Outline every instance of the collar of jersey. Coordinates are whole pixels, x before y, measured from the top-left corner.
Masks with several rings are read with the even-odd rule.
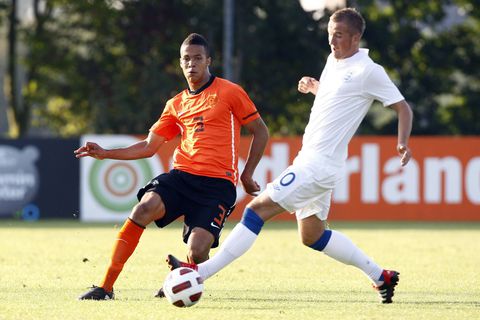
[[[196,95],[200,93],[212,84],[215,78],[215,76],[213,75],[211,75],[209,81],[204,85],[200,88],[196,90],[193,91],[188,88],[188,92],[193,95]]]
[[[343,65],[349,63],[362,59],[369,56],[368,55],[369,50],[365,48],[359,48],[359,51],[355,53],[355,54],[348,58],[339,60],[336,60],[337,64]]]

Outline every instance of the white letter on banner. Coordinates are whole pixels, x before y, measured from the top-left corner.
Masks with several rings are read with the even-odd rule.
[[[472,203],[477,205],[480,204],[480,157],[477,157],[470,160],[467,165],[465,174],[466,184],[466,194],[468,198]]]
[[[378,203],[379,199],[379,148],[378,144],[371,144],[365,144],[362,146],[361,173],[361,199],[363,203]]]
[[[442,175],[444,178],[444,184],[445,196],[444,194],[445,203],[461,203],[462,197],[462,167],[460,161],[454,157],[447,157],[443,158],[425,158],[424,167],[425,171],[424,180],[425,203],[441,203],[442,185]]]
[[[350,199],[350,178],[351,174],[359,172],[359,156],[355,156],[347,159],[344,174],[346,175],[341,180],[336,186],[333,192],[333,201],[339,203],[347,203]]]
[[[395,157],[388,160],[385,164],[384,169],[384,173],[393,174],[385,178],[382,185],[382,195],[386,202],[391,204],[410,203],[419,203],[419,170],[418,163],[413,159],[410,160],[407,166],[401,168],[398,157]]]

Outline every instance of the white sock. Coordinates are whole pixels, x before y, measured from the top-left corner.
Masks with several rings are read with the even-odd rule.
[[[249,250],[258,236],[241,223],[238,223],[233,229],[215,254],[208,260],[202,263],[198,264],[198,271],[201,276],[205,280],[212,276]]]
[[[362,270],[371,280],[376,286],[383,284],[383,281],[378,280],[382,274],[383,269],[378,266],[373,260],[362,252],[350,239],[340,232],[332,230],[332,233],[329,241],[323,250],[324,253],[330,257],[345,264],[352,265]]]

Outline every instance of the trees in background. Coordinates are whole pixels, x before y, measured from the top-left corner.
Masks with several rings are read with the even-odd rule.
[[[49,1],[52,8],[49,18],[41,37],[31,29],[24,30],[27,42],[31,44],[32,50],[26,65],[37,66],[37,77],[30,81],[26,95],[30,99],[43,107],[36,109],[34,125],[47,126],[52,130],[62,136],[76,135],[87,132],[110,133],[143,133],[161,113],[164,103],[175,91],[180,83],[179,72],[177,68],[179,39],[188,32],[188,27],[181,22],[188,19],[188,8],[183,8],[182,1],[139,1],[117,2],[118,7],[112,6],[112,1],[67,1]]]
[[[203,33],[212,45],[213,61],[211,72],[221,77],[223,9],[218,0],[127,1],[113,0],[100,1],[34,0],[35,21],[18,32],[29,49],[24,64],[27,74],[23,94],[24,110],[32,110],[27,122],[18,122],[21,134],[26,134],[30,126],[48,128],[51,133],[61,136],[73,136],[85,133],[145,133],[162,112],[165,102],[186,85],[178,65],[179,45],[190,32]],[[385,67],[414,109],[415,117],[414,134],[480,134],[480,81],[477,75],[480,61],[480,13],[468,0],[414,1],[391,0],[387,1],[359,0],[354,3],[366,18],[367,26],[364,41],[374,59]],[[285,0],[238,0],[235,7],[234,80],[245,88],[262,113],[272,133],[281,135],[302,134],[314,96],[300,95],[296,89],[298,81],[303,74],[318,77],[329,51],[326,29],[329,14],[315,21],[311,13],[304,12],[297,1]],[[396,123],[393,112],[387,112],[374,105],[361,129],[361,133],[396,134]],[[449,10],[458,10],[454,23],[447,21]]]
[[[387,1],[389,5],[379,10],[375,0],[363,1],[362,10],[367,21],[366,41],[376,59],[382,62],[392,77],[396,79],[402,91],[414,109],[415,119],[414,132],[418,134],[462,134],[467,135],[480,134],[480,79],[478,75],[480,59],[480,38],[476,35],[480,30],[480,10],[470,1],[461,0],[457,1],[409,1],[395,0]],[[383,123],[378,129],[384,133],[394,133],[397,124],[391,119]],[[371,118],[376,113],[370,113],[370,124],[380,120]]]

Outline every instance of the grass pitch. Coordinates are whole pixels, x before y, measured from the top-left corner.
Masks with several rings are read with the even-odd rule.
[[[295,224],[290,222],[271,222],[266,224],[253,248],[242,257],[205,283],[206,290],[200,302],[192,308],[179,309],[153,296],[168,272],[163,258],[168,252],[184,258],[186,249],[181,241],[181,224],[175,224],[162,231],[152,227],[147,228],[136,251],[126,265],[115,286],[116,301],[76,301],[77,297],[93,284],[97,284],[103,276],[119,225],[109,224],[82,224],[78,222],[40,222],[34,223],[0,220],[0,320],[21,319],[182,319],[234,320],[256,319],[480,319],[480,223],[420,223],[416,222],[368,223],[332,222],[331,227],[346,234],[381,266],[398,270],[401,274],[393,305],[382,305],[366,277],[356,268],[344,265],[301,245],[298,238]],[[229,223],[221,240],[230,232],[234,223]]]

